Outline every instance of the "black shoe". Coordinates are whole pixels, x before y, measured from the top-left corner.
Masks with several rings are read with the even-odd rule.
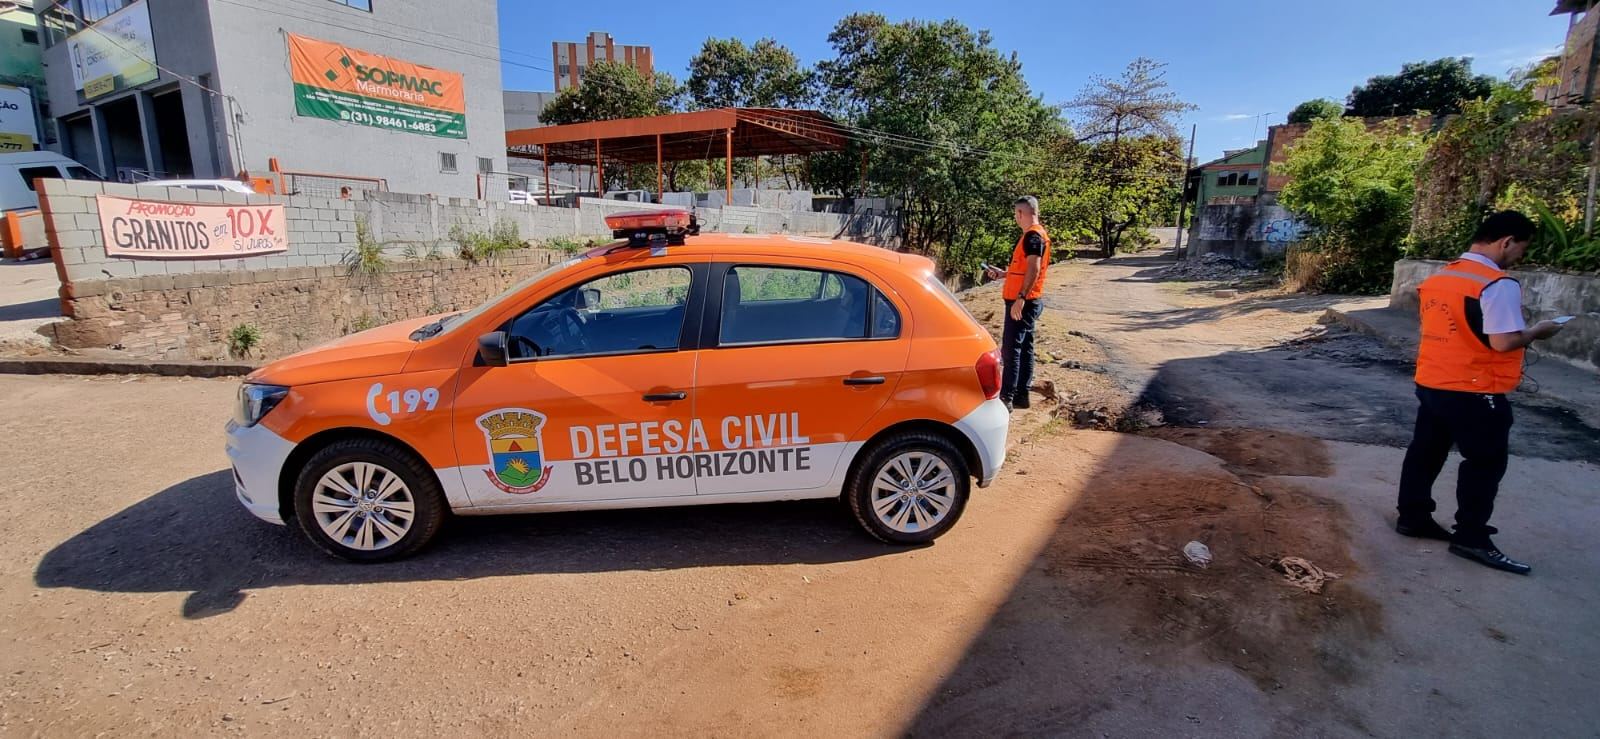
[[[1031,400],[1025,395],[1012,401],[1011,406],[1014,409],[1027,409],[1031,407]]]
[[[1525,576],[1531,572],[1531,566],[1511,559],[1501,552],[1491,544],[1483,548],[1469,547],[1457,544],[1451,544],[1448,548],[1451,553],[1479,563],[1491,568]]]
[[[1407,537],[1448,541],[1452,539],[1451,533],[1433,520],[1429,518],[1411,522],[1400,520],[1395,527],[1396,532]]]
[[[1013,402],[1008,399],[1002,399],[1002,402],[1006,409],[1008,413],[1012,412],[1014,409]]]

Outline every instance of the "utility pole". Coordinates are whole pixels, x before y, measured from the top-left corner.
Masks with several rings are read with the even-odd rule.
[[[1189,163],[1193,158],[1194,142],[1198,124],[1192,124],[1191,135],[1188,150],[1188,154],[1183,163],[1183,184],[1180,191],[1180,213],[1176,224],[1177,232],[1173,254],[1176,255],[1181,252],[1183,240],[1183,227],[1187,204],[1187,188],[1189,180]],[[1201,205],[1197,201],[1196,213]]]

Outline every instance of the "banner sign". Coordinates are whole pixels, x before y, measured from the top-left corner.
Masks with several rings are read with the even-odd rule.
[[[287,33],[297,115],[343,121],[361,125],[456,139],[466,139],[466,124],[463,75],[443,71],[347,47]]]
[[[91,99],[155,81],[159,78],[147,4],[141,0],[106,17],[67,40],[75,88],[83,93],[85,99]]]
[[[288,251],[285,209],[282,205],[248,206],[159,201],[98,195],[97,202],[106,256],[167,259],[188,258],[240,258]]]
[[[0,153],[24,151],[33,151],[36,133],[34,106],[29,89],[0,85]]]

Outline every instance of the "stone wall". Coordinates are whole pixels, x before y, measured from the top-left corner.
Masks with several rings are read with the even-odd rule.
[[[1577,315],[1557,337],[1535,343],[1534,348],[1545,355],[1552,355],[1589,369],[1600,367],[1600,276],[1532,270],[1515,270],[1510,273],[1522,286],[1524,315],[1530,323],[1563,315]],[[1427,278],[1444,267],[1447,262],[1427,260],[1403,260],[1396,263],[1390,298],[1390,307],[1410,313],[1417,312],[1419,305],[1417,287]]]
[[[562,252],[534,249],[503,255],[492,263],[475,263],[451,259],[396,262],[377,275],[353,275],[343,267],[331,266],[139,276],[79,283],[70,301],[73,319],[48,326],[57,344],[70,348],[111,348],[142,359],[222,359],[234,356],[227,335],[238,326],[250,326],[260,334],[260,343],[249,355],[258,359],[279,357],[366,328],[430,314],[468,309],[568,256]]]
[[[44,180],[41,208],[61,283],[62,314],[72,318],[51,328],[59,345],[71,348],[115,348],[139,359],[214,359],[228,356],[227,333],[240,325],[254,327],[263,337],[255,358],[277,357],[363,328],[413,317],[470,307],[564,256],[564,252],[533,249],[504,253],[492,264],[459,261],[452,229],[488,234],[498,223],[515,225],[521,239],[536,246],[557,238],[605,242],[612,238],[604,220],[610,214],[669,206],[582,198],[577,209],[392,193],[358,193],[351,199],[255,195],[84,181]],[[130,198],[243,205],[285,205],[288,252],[237,259],[126,259],[106,255],[95,196],[102,193]],[[898,244],[898,223],[892,218],[747,207],[697,209],[703,231],[788,233],[848,239],[888,246]],[[362,237],[380,246],[388,264],[377,276],[357,276],[350,267]]]

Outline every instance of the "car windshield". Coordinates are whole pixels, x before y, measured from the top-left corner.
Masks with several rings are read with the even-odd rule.
[[[558,263],[512,286],[505,291],[466,312],[447,315],[416,330],[409,337],[415,341],[421,341],[445,334],[481,315],[497,307],[506,300],[521,292],[530,286],[582,261],[582,256]]]

